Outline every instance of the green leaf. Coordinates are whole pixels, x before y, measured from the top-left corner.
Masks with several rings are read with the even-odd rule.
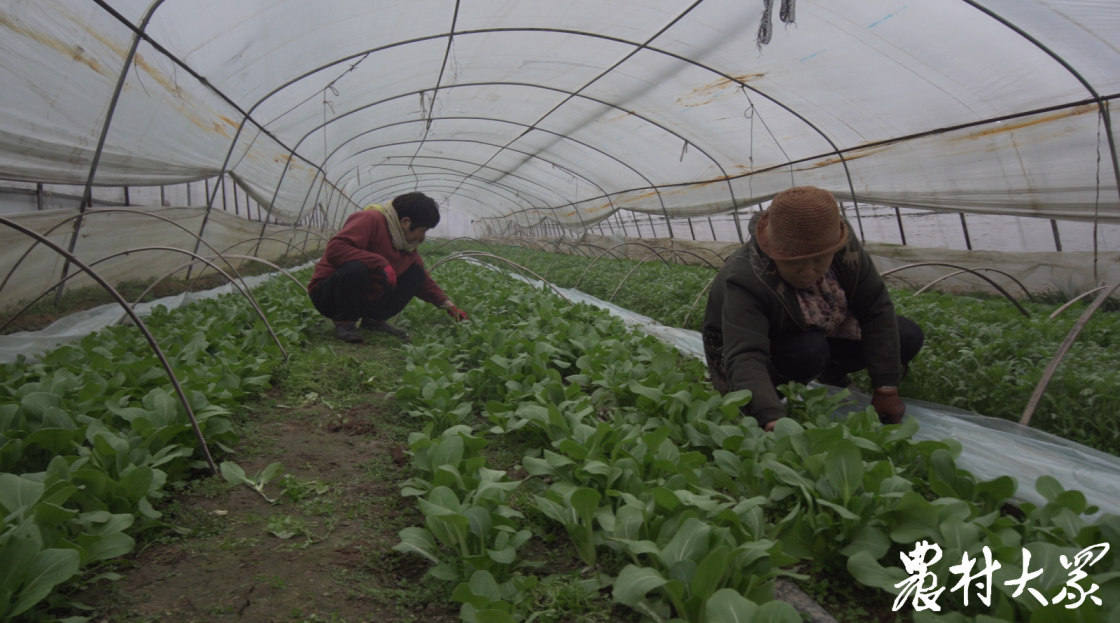
[[[1059,495],[1065,491],[1064,487],[1054,478],[1048,475],[1043,475],[1036,480],[1035,487],[1038,493],[1051,502],[1055,502]]]
[[[707,623],[753,623],[757,609],[756,604],[744,597],[735,590],[728,588],[717,590],[705,603],[705,610]]]
[[[480,610],[475,616],[477,623],[516,623],[516,620],[507,612],[494,609]]]
[[[592,528],[592,521],[598,508],[601,497],[600,493],[591,488],[580,488],[573,492],[569,500],[569,502],[576,511],[581,520],[582,524],[588,528]]]
[[[0,505],[9,513],[14,513],[22,508],[29,508],[39,500],[43,493],[45,488],[43,484],[12,474],[0,474]]]
[[[724,395],[721,402],[721,406],[729,406],[740,407],[750,401],[752,397],[752,394],[750,390],[745,389],[743,390],[734,391]]]
[[[43,416],[47,409],[52,408],[58,408],[61,404],[59,396],[52,393],[42,392],[33,392],[26,395],[21,399],[20,404],[25,413],[37,421],[41,421]]]
[[[666,568],[670,568],[676,563],[686,559],[697,561],[707,553],[710,526],[694,517],[690,517],[686,520],[660,554],[660,559]]]
[[[790,604],[783,601],[774,600],[766,603],[759,606],[754,616],[752,623],[802,623],[802,617]]]
[[[238,465],[231,461],[225,461],[220,464],[220,470],[226,481],[232,484],[246,484],[252,487],[254,483],[247,478],[243,469]]]
[[[119,482],[128,500],[135,503],[148,494],[151,488],[155,475],[154,470],[145,466],[135,466],[127,471],[122,477]]]
[[[632,607],[644,599],[649,592],[665,585],[669,581],[655,569],[631,565],[627,565],[619,574],[615,581],[612,594],[615,601]]]
[[[895,567],[884,567],[875,560],[870,553],[864,551],[855,554],[848,559],[847,569],[857,581],[864,585],[879,588],[892,594],[896,595],[902,590],[894,585],[909,577],[903,569]]]
[[[36,532],[34,537],[30,535],[14,534],[9,537],[6,544],[0,546],[0,594],[6,593],[11,594],[21,585],[30,564],[42,550],[38,540],[38,530],[28,521],[28,527]]]
[[[850,557],[860,552],[867,552],[873,559],[877,560],[886,554],[890,546],[890,539],[882,530],[868,525],[862,525],[855,532],[849,545],[841,550],[841,554]]]
[[[462,437],[456,435],[443,440],[437,447],[430,451],[430,467],[433,471],[437,468],[444,465],[449,465],[458,466],[462,459],[464,452],[464,443]]]
[[[486,571],[476,571],[472,575],[469,581],[469,588],[474,595],[487,598],[492,602],[501,601],[500,589],[492,574]]]
[[[699,597],[702,601],[708,599],[719,586],[725,574],[729,571],[728,566],[731,556],[732,550],[725,546],[721,546],[709,553],[698,566],[692,580],[690,591],[694,597]]]
[[[640,384],[636,380],[631,380],[628,386],[629,390],[634,393],[645,397],[655,401],[660,401],[663,395],[660,388],[652,387],[647,387]]]
[[[80,561],[80,555],[75,549],[46,549],[37,555],[27,569],[24,585],[14,606],[7,616],[14,617],[28,610],[48,595],[54,587],[68,580],[78,572]]]
[[[825,475],[828,481],[843,496],[844,504],[848,502],[862,483],[864,472],[864,466],[859,449],[849,441],[839,441],[827,454],[825,462]]]
[[[128,553],[133,549],[135,542],[133,538],[121,532],[114,533],[102,536],[92,545],[85,547],[87,556],[85,562],[93,562],[101,560],[106,560],[118,557]]]
[[[428,530],[417,527],[410,527],[402,530],[399,534],[402,541],[391,549],[403,553],[415,553],[434,563],[439,563],[438,554],[438,546],[434,538]]]

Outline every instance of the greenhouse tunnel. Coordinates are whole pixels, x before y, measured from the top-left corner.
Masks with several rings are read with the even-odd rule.
[[[589,259],[571,289],[549,285],[567,303],[590,301],[641,327],[657,323],[617,306],[614,296],[651,265],[714,267],[749,238],[748,222],[780,192],[796,185],[831,190],[845,217],[892,286],[997,293],[1031,316],[1017,298],[1056,291],[1094,304],[1055,356],[1021,422],[1025,425],[1088,316],[1108,302],[1120,278],[1120,133],[1110,107],[1120,99],[1120,8],[1111,0],[563,0],[264,1],[260,0],[0,0],[0,309],[13,311],[81,287],[212,275],[222,267],[305,268],[353,213],[416,190],[437,200],[444,218],[429,236],[448,241],[448,253],[476,244],[454,260],[487,261],[513,279],[546,280],[558,258],[527,268],[516,255],[498,256],[497,246]],[[1120,480],[1107,477],[1115,459],[1069,441],[1046,456],[1068,467],[1064,481],[1109,498],[1096,511],[1119,513]],[[202,449],[208,447],[190,399],[138,314],[117,309],[103,323],[140,325],[177,390],[169,395],[188,415]],[[0,334],[0,365],[76,338],[45,333],[17,339]],[[574,288],[616,256],[640,261],[598,299]],[[1034,482],[1053,464],[997,459],[968,467],[990,478],[1009,469]],[[270,325],[243,278],[232,280],[268,330],[260,340],[286,361],[284,329]],[[704,357],[695,334],[661,326],[649,331],[685,352]],[[947,408],[922,424],[930,435],[950,436],[953,419],[979,417]],[[997,447],[1010,437],[1043,435],[1006,426],[982,438]],[[705,285],[680,324],[703,313]]]

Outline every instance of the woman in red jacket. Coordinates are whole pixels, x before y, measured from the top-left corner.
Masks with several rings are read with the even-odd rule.
[[[364,328],[385,332],[406,339],[408,334],[385,321],[401,312],[414,296],[446,310],[456,320],[467,319],[466,313],[459,309],[428,274],[416,249],[424,240],[427,231],[438,224],[440,217],[436,202],[422,193],[414,192],[395,197],[391,203],[370,208],[350,215],[343,227],[328,243],[324,254],[317,264],[308,288],[309,295],[316,309],[324,316],[334,321],[336,338],[347,342],[360,343],[364,341],[357,327],[358,320]]]

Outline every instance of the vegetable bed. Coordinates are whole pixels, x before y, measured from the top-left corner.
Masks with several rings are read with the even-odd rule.
[[[1097,583],[1103,607],[1087,601],[1075,611],[1054,603],[1043,608],[1033,597],[1003,583],[1020,577],[1026,551],[1045,571],[1030,584],[1052,601],[1067,581],[1061,561],[1096,543],[1120,544],[1120,518],[1108,515],[1090,524],[1091,501],[1045,477],[1037,486],[1050,503],[1008,511],[1017,484],[1010,476],[982,482],[954,465],[959,448],[954,442],[914,441],[915,422],[883,427],[871,410],[833,422],[834,399],[797,385],[787,388],[792,412],[771,434],[738,413],[749,392],[720,397],[704,380],[703,366],[653,339],[635,334],[604,312],[583,305],[571,307],[553,295],[531,290],[487,269],[452,262],[436,275],[474,319],[460,326],[437,326],[408,348],[408,370],[395,397],[417,421],[409,441],[417,476],[404,483],[401,495],[415,499],[427,522],[402,531],[397,549],[429,560],[432,579],[452,583],[465,622],[534,621],[524,597],[541,579],[521,547],[532,537],[527,516],[545,516],[585,563],[583,588],[606,592],[650,621],[800,621],[789,605],[771,600],[774,581],[805,561],[827,576],[842,575],[895,596],[908,575],[899,562],[921,541],[938,545],[945,557],[931,569],[941,587],[951,586],[950,567],[966,556],[975,561],[987,547],[1001,563],[990,607],[956,589],[940,596],[941,612],[912,611],[913,621],[1109,621],[1120,615],[1120,561],[1114,549],[1093,565],[1084,584]],[[527,448],[522,464],[530,479],[493,469],[481,452],[496,437],[513,437]],[[426,325],[438,311],[411,305],[403,315],[410,326]]]
[[[904,396],[948,405],[1017,422],[1048,363],[1085,306],[1079,303],[1053,320],[1047,318],[1058,306],[1021,302],[1033,315],[1028,320],[1005,299],[983,299],[930,292],[917,297],[907,290],[891,290],[898,313],[919,323],[927,335],[923,350],[913,362],[900,390]],[[668,325],[699,330],[708,295],[698,296],[714,276],[712,268],[661,263],[655,259],[639,266],[637,261],[604,257],[587,270],[601,250],[584,249],[592,258],[535,251],[522,247],[485,247],[469,241],[456,241],[429,255],[434,259],[465,248],[493,251],[530,269],[560,287],[574,287],[607,301],[613,295],[614,303]],[[1111,454],[1120,454],[1120,330],[1120,312],[1098,312],[1087,325],[1060,366],[1032,420],[1032,426]],[[853,377],[868,390],[866,374]]]
[[[48,353],[39,363],[19,362],[0,366],[0,622],[27,613],[40,602],[66,603],[54,588],[82,573],[86,582],[118,577],[113,573],[97,576],[98,568],[133,549],[138,533],[167,527],[153,506],[172,489],[183,487],[192,470],[207,469],[194,432],[161,364],[135,327],[113,327]],[[279,349],[257,314],[243,298],[229,296],[201,302],[170,312],[161,307],[145,320],[175,370],[212,452],[219,454],[236,439],[228,417],[240,402],[267,387],[274,367],[282,361]],[[287,349],[302,342],[302,330],[316,315],[301,299],[307,296],[286,279],[276,279],[255,290],[256,298]]]

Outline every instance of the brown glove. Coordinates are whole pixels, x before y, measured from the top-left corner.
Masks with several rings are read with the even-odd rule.
[[[899,396],[897,388],[889,387],[881,387],[873,389],[874,391],[871,403],[875,410],[880,415],[880,421],[884,424],[896,424],[900,423],[905,412],[906,406]]]

